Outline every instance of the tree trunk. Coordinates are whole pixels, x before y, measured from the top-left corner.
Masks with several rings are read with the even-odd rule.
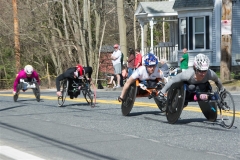
[[[16,71],[16,75],[19,72],[20,68],[20,49],[19,34],[18,16],[17,7],[17,0],[12,0],[13,7],[13,11],[14,27],[14,38],[15,45],[14,47],[15,51],[15,55]]]
[[[72,60],[72,55],[71,48],[69,44],[69,35],[67,27],[66,18],[66,13],[65,4],[65,0],[62,0],[62,5],[63,19],[62,17],[63,21],[65,35],[65,39],[67,46],[68,55],[69,55],[71,62]]]
[[[232,42],[231,35],[227,34],[223,35],[222,34],[221,41],[221,55],[220,72],[220,77],[221,81],[226,81],[231,80],[231,60],[232,62],[231,55],[231,48]],[[222,3],[222,20],[232,20],[232,1],[230,0],[223,0]]]
[[[124,61],[126,61],[127,53],[127,48],[126,33],[126,26],[124,11],[124,0],[117,0],[117,10],[118,16],[119,32],[121,50],[124,55]]]
[[[137,36],[136,23],[136,17],[134,14],[134,24],[133,22],[134,28],[134,44],[135,48],[134,49],[138,48],[137,41]],[[137,8],[137,3],[138,5],[137,1],[139,0],[135,0],[134,7],[135,12]]]

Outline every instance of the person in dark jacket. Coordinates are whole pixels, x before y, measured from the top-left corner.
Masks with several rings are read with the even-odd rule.
[[[79,82],[78,83],[82,81],[83,77],[85,77],[86,74],[88,74],[87,80],[91,81],[92,69],[92,67],[84,67],[80,65],[78,65],[75,67],[69,68],[63,73],[56,78],[56,85],[57,93],[56,91],[57,96],[62,96],[62,94],[60,90],[60,81],[61,81],[67,78],[69,81],[69,90],[73,89],[72,87],[73,81]],[[73,98],[73,94],[74,93],[70,92],[67,94],[69,95],[72,100]],[[78,96],[76,95],[74,96],[76,97]]]

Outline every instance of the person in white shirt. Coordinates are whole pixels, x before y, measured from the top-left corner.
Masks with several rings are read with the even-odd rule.
[[[118,101],[122,101],[125,94],[130,85],[136,81],[136,79],[139,79],[141,81],[151,80],[155,80],[158,78],[163,80],[164,76],[163,77],[163,72],[157,67],[158,65],[158,59],[154,54],[150,53],[149,53],[143,58],[144,60],[144,65],[140,67],[134,72],[133,73],[127,81],[124,86],[122,90],[121,94],[118,98]]]
[[[117,77],[117,86],[113,88],[117,88],[121,87],[120,84],[120,75],[122,70],[121,66],[122,68],[121,63],[121,58],[122,54],[120,50],[119,51],[119,46],[120,45],[116,44],[114,46],[114,51],[111,56],[112,62],[114,68],[114,72]]]

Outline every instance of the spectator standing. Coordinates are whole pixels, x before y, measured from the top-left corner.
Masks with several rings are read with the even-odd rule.
[[[187,50],[187,48],[184,48],[183,50],[183,54],[181,59],[180,60],[180,67],[182,71],[182,72],[188,69],[188,65],[189,57]]]
[[[115,88],[119,88],[120,86],[120,76],[122,69],[121,69],[122,67],[121,62],[121,58],[122,54],[120,50],[119,51],[119,46],[120,45],[116,44],[114,46],[114,51],[111,56],[112,62],[114,68],[114,72],[117,78],[117,86],[113,87]]]
[[[134,65],[135,69],[140,68],[138,67],[142,66],[142,56],[140,52],[140,49],[135,49],[135,64]]]
[[[127,57],[128,66],[127,64],[128,70],[128,79],[130,77],[134,69],[135,55],[135,53],[133,49],[131,48],[129,48],[129,57]]]

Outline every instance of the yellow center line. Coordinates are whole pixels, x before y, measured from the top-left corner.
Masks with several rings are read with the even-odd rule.
[[[134,105],[134,107],[143,107],[158,108],[156,104],[154,103],[139,102],[135,102]],[[121,105],[119,104],[121,103],[116,100],[100,100],[96,99],[97,103],[110,104],[117,104]],[[186,106],[188,107],[184,108],[185,111],[200,112],[202,112],[200,108],[192,106]],[[87,101],[83,98],[71,99],[68,97],[65,99],[68,101],[81,102],[85,102]],[[57,100],[57,97],[49,96],[41,96],[41,99],[53,100]],[[24,94],[20,94],[19,97],[30,98],[35,98],[35,96],[34,95]],[[235,111],[235,117],[239,117],[240,119],[240,111]],[[10,94],[0,94],[0,96],[8,96],[10,97],[14,95]],[[222,112],[223,115],[227,115],[231,116],[233,114],[226,112]],[[218,110],[218,114],[220,114],[219,112]]]

